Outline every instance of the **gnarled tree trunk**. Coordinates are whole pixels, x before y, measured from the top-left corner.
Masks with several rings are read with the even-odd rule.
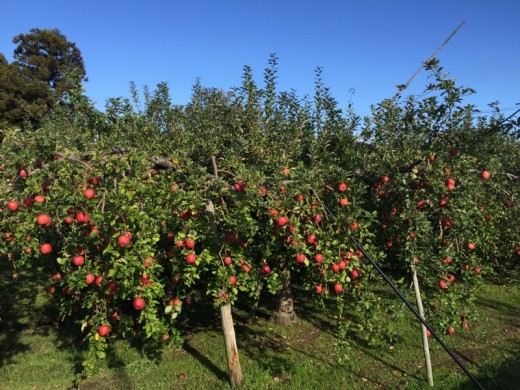
[[[292,290],[291,283],[291,277],[290,270],[285,269],[281,274],[282,279],[283,283],[283,287],[278,296],[278,305],[276,310],[271,317],[271,321],[278,324],[286,326],[292,325],[298,323],[299,319],[294,310]]]

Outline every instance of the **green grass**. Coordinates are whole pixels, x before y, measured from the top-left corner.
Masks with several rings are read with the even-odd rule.
[[[334,323],[327,322],[313,306],[296,295],[302,321],[298,326],[285,328],[274,325],[268,321],[269,305],[261,307],[255,322],[249,325],[245,321],[245,314],[239,310],[235,311],[237,339],[246,389],[422,389],[427,388],[419,326],[405,311],[398,321],[397,342],[392,346],[370,347],[360,340],[353,339],[350,364],[339,365],[334,350]],[[0,284],[0,389],[70,389],[80,369],[84,347],[74,327],[52,322],[57,311],[43,291],[43,281],[29,280],[23,275],[15,282],[10,280],[7,270],[2,269]],[[206,310],[204,318],[194,317],[191,327],[184,329],[186,340],[182,347],[166,347],[159,362],[148,359],[124,341],[114,341],[106,361],[92,377],[81,382],[81,389],[228,389],[225,352],[218,314]],[[456,336],[443,336],[445,340],[487,389],[520,389],[520,289],[517,284],[501,285],[489,283],[484,286],[479,294],[478,305],[481,322],[473,326],[470,332],[457,331]],[[434,340],[430,340],[436,389],[472,389],[471,382]]]

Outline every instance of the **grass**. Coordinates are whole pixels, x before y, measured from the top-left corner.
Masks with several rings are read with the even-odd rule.
[[[410,315],[403,313],[398,322],[397,344],[376,348],[370,347],[360,340],[352,340],[351,360],[349,364],[339,366],[334,348],[333,324],[323,319],[311,303],[305,301],[305,295],[296,295],[301,321],[299,325],[287,328],[276,326],[268,321],[270,301],[261,307],[254,322],[247,324],[245,313],[235,309],[236,331],[246,389],[422,389],[427,388],[419,326]],[[81,337],[73,327],[53,322],[57,311],[43,290],[42,280],[33,280],[22,274],[17,281],[10,280],[8,270],[0,268],[0,389],[71,389],[81,366],[83,347]],[[205,317],[194,317],[193,322],[184,331],[186,339],[182,347],[165,347],[160,361],[149,360],[124,341],[114,341],[109,356],[93,377],[81,382],[81,390],[120,389],[228,389],[225,352],[218,313],[205,310]],[[489,283],[482,287],[477,305],[482,320],[468,332],[457,331],[457,335],[443,338],[487,389],[520,389],[520,287],[516,284],[504,285]],[[431,349],[434,371],[435,389],[472,389],[473,385],[460,369],[435,341],[431,339]]]

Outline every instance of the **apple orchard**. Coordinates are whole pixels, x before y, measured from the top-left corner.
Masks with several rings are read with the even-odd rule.
[[[265,89],[259,89],[246,68],[242,86],[229,94],[195,85],[191,102],[183,107],[173,106],[161,93],[162,84],[141,110],[127,100],[113,99],[103,114],[95,109],[84,95],[70,95],[70,105],[58,106],[35,131],[3,130],[0,160],[2,196],[0,249],[16,278],[17,272],[38,268],[49,274],[46,289],[60,304],[62,317],[71,317],[83,333],[90,352],[83,368],[90,374],[114,338],[137,337],[153,351],[183,338],[175,324],[187,306],[210,300],[216,309],[244,300],[254,306],[262,296],[271,294],[279,305],[272,318],[287,325],[297,319],[298,307],[292,307],[291,284],[299,287],[308,299],[326,304],[337,325],[339,345],[348,345],[350,332],[357,332],[371,344],[391,339],[391,323],[400,301],[381,297],[383,282],[351,238],[355,238],[392,278],[406,288],[414,268],[420,281],[427,320],[442,333],[453,336],[472,329],[475,292],[485,276],[507,272],[520,258],[518,186],[520,155],[514,126],[502,116],[478,117],[461,101],[471,91],[442,76],[442,69],[433,62],[429,69],[436,81],[427,88],[435,94],[420,101],[414,98],[384,100],[363,120],[353,113],[343,114],[324,86],[317,82],[315,100],[309,105],[290,93],[275,93],[273,76],[266,72]],[[361,322],[351,321],[353,312],[360,314]]]

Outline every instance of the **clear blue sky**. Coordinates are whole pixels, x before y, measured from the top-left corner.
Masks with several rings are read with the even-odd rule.
[[[408,1],[392,0],[337,1],[241,0],[168,1],[148,0],[106,1],[92,0],[86,1],[20,0],[3,2],[0,14],[0,51],[11,61],[14,48],[12,38],[33,28],[58,28],[71,41],[76,43],[83,55],[89,80],[86,84],[87,94],[102,109],[107,98],[120,96],[129,97],[129,81],[135,81],[140,90],[144,84],[152,88],[159,82],[166,81],[171,88],[174,103],[183,104],[188,101],[193,83],[199,77],[204,86],[226,89],[240,84],[243,66],[251,65],[260,84],[270,53],[276,53],[279,58],[279,89],[284,90],[295,88],[300,96],[313,93],[314,69],[318,66],[324,67],[324,80],[344,109],[349,97],[349,89],[356,89],[353,99],[357,113],[367,114],[370,106],[394,94],[396,84],[405,83],[463,19],[467,23],[437,56],[445,69],[463,85],[476,89],[478,94],[467,101],[485,110],[488,102],[499,100],[503,108],[511,108],[520,101],[520,0],[494,1]],[[427,81],[424,73],[413,82],[407,93],[420,93]]]

